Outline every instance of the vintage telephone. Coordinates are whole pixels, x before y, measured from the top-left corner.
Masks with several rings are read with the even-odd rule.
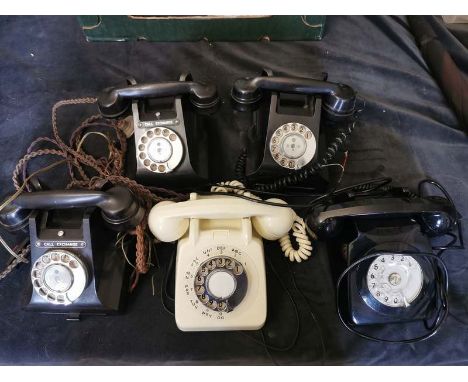
[[[434,249],[430,241],[431,237],[447,235],[453,236],[452,231],[458,226],[458,214],[451,199],[434,196],[414,196],[410,198],[396,197],[373,197],[353,200],[317,208],[306,220],[308,228],[323,239],[332,239],[337,252],[341,252],[341,256],[331,256],[330,261],[337,278],[337,307],[340,318],[347,328],[364,338],[389,342],[413,342],[428,338],[436,332],[447,315],[447,296],[448,280],[447,271],[442,260],[433,253]],[[428,332],[424,335],[409,339],[401,340],[376,338],[355,329],[367,325],[407,323],[423,321]]]
[[[106,88],[99,96],[98,103],[101,114],[107,118],[113,118],[124,117],[130,110],[133,116],[134,139],[135,149],[135,162],[130,167],[137,170],[135,176],[138,181],[147,185],[161,185],[181,188],[201,182],[208,177],[208,135],[206,131],[207,116],[215,111],[219,101],[216,88],[213,84],[204,84],[193,81],[190,74],[183,74],[178,81],[155,83],[148,83],[138,84],[132,78],[127,86]]]
[[[296,216],[293,210],[287,207],[272,206],[230,196],[220,195],[203,196],[192,193],[189,201],[176,203],[168,201],[159,202],[151,210],[148,221],[150,229],[157,239],[167,243],[178,240],[176,266],[175,295],[175,317],[177,325],[183,331],[251,330],[262,328],[266,318],[266,279],[262,238],[275,241],[289,232]],[[285,203],[278,199],[269,199],[268,202]]]
[[[31,272],[32,294],[27,309],[50,313],[63,313],[75,317],[82,313],[104,314],[119,311],[125,275],[126,262],[121,255],[115,253],[115,231],[125,231],[137,226],[145,216],[145,211],[133,194],[126,187],[116,186],[106,191],[69,190],[55,191],[38,191],[22,194],[0,212],[0,225],[12,232],[23,231],[29,227],[31,250]]]
[[[248,132],[247,149],[238,167],[245,167],[244,171],[247,179],[259,182],[266,182],[275,178],[294,175],[295,180],[288,183],[298,183],[308,176],[306,169],[321,160],[331,149],[333,158],[345,142],[342,136],[339,141],[329,141],[333,134],[328,134],[320,129],[322,110],[329,122],[324,130],[335,130],[348,124],[355,112],[356,94],[352,88],[346,85],[325,81],[326,75],[322,75],[316,78],[303,78],[274,76],[271,70],[265,69],[261,76],[252,78],[241,78],[235,81],[232,90],[232,99],[236,110],[235,117],[238,122],[251,127]]]

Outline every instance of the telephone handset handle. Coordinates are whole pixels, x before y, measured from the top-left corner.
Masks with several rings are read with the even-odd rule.
[[[324,108],[328,112],[336,116],[348,116],[354,114],[356,99],[356,93],[350,86],[343,84],[307,78],[293,77],[269,76],[258,76],[260,77],[249,78],[249,77],[237,79],[234,83],[232,90],[232,97],[234,101],[242,105],[251,105],[257,103],[262,97],[262,90],[289,93],[293,93],[311,95],[322,95]]]
[[[427,234],[436,235],[442,235],[451,230],[457,219],[457,213],[446,199],[437,197],[427,197],[425,198],[410,199],[394,198],[367,199],[340,204],[330,206],[316,214],[309,215],[306,221],[310,230],[329,237],[334,236],[340,227],[340,223],[343,219],[350,218],[405,218],[403,217],[416,218],[423,225],[423,229]]]
[[[219,101],[216,86],[212,84],[205,84],[197,82],[180,80],[182,81],[174,81],[154,83],[132,84],[120,87],[110,87],[102,91],[98,99],[98,106],[102,115],[108,118],[114,118],[119,116],[127,110],[132,100],[137,99],[143,99],[169,97],[181,95],[190,95],[190,101],[196,108],[204,110],[213,108]]]
[[[125,230],[132,227],[136,227],[144,217],[145,211],[133,194],[127,188],[120,186],[115,186],[107,191],[69,190],[39,191],[21,194],[9,204],[4,209],[0,211],[0,224],[10,230],[16,230],[16,227],[23,226],[27,220],[32,210],[46,210],[80,208],[97,207],[101,209],[104,220],[114,229],[118,231]]]
[[[200,219],[235,219],[252,218],[252,222],[255,229],[263,238],[270,240],[276,240],[288,233],[291,228],[295,218],[295,212],[291,209],[287,207],[272,206],[227,196],[219,196],[221,197],[192,200],[177,203],[168,201],[161,202],[154,206],[149,214],[148,223],[150,230],[160,241],[169,242],[177,240],[183,236],[189,227],[189,221],[191,218]],[[286,203],[279,199],[269,199],[268,201],[279,203]]]

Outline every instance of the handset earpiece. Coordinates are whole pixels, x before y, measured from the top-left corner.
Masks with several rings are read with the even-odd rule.
[[[0,226],[7,231],[13,233],[20,231],[27,233],[28,231],[29,218],[32,214],[33,210],[22,208],[14,204],[10,203],[3,208],[0,212]]]
[[[318,213],[314,212],[305,218],[306,228],[310,236],[316,236],[320,239],[325,240],[331,239],[338,236],[342,232],[343,226],[343,219],[335,218],[329,218],[323,221],[318,221]]]
[[[419,218],[423,232],[429,236],[437,236],[446,234],[452,230],[458,219],[458,214],[453,205],[448,199],[437,196],[427,196],[423,198],[432,203],[441,207],[440,211],[428,212],[422,213]]]
[[[253,216],[252,221],[253,227],[260,236],[267,240],[278,240],[289,232],[294,222],[296,214],[291,208],[281,207],[276,207],[274,214],[268,215]],[[273,198],[267,200],[268,202],[286,204],[286,202],[280,199]]]
[[[148,225],[151,231],[156,238],[164,242],[172,242],[181,238],[187,231],[189,227],[189,218],[181,217],[169,217],[170,213],[165,213],[171,210],[168,206],[174,206],[178,203],[171,201],[163,201],[156,204],[151,210],[148,217]]]

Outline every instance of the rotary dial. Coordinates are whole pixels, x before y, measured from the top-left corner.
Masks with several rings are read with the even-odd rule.
[[[202,263],[198,269],[194,282],[194,290],[200,302],[212,310],[229,312],[235,308],[242,300],[245,296],[247,288],[247,278],[246,273],[241,263],[230,257],[226,256],[213,257]]]
[[[181,162],[183,154],[183,145],[178,135],[170,129],[157,127],[157,128],[148,129],[144,135],[142,135],[138,143],[137,148],[139,161],[149,170],[156,173],[168,173],[174,170]]]
[[[370,266],[367,273],[367,285],[370,292],[374,298],[384,305],[390,307],[408,307],[418,296],[421,291],[423,283],[423,273],[420,264],[412,257],[398,254],[385,254],[377,257]]]
[[[316,140],[311,130],[303,124],[291,122],[281,126],[275,131],[270,140],[270,152],[275,161],[284,168],[291,169],[299,169],[309,163],[315,155],[316,147]]]
[[[45,253],[34,263],[31,273],[32,286],[40,297],[53,304],[64,305],[70,304],[80,297],[86,287],[88,277],[86,267],[79,257],[69,251],[63,250],[53,250]]]

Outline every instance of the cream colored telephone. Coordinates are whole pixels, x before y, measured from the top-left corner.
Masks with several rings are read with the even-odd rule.
[[[176,268],[175,303],[175,317],[177,325],[182,331],[254,330],[262,327],[266,318],[266,284],[264,255],[262,239],[276,240],[287,235],[295,220],[296,213],[290,208],[262,204],[225,195],[202,196],[192,193],[189,201],[176,203],[168,201],[160,202],[152,208],[149,217],[149,226],[155,237],[164,242],[178,241]],[[278,199],[269,199],[270,202],[285,203]]]

